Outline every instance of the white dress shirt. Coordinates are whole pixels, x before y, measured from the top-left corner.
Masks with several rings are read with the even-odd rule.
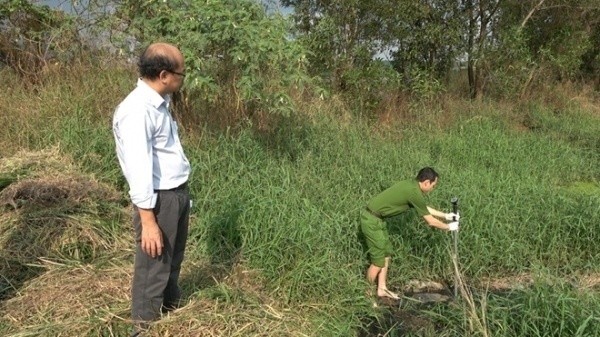
[[[177,126],[169,111],[170,97],[163,97],[139,78],[136,88],[118,106],[113,117],[113,129],[116,145],[116,150],[120,165],[130,189],[129,193],[133,204],[144,209],[154,208],[157,197],[156,190],[163,190],[175,188],[187,182],[190,172],[190,164],[183,151],[178,134]]]

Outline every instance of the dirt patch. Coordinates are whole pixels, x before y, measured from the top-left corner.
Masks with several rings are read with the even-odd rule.
[[[435,324],[425,316],[420,314],[418,310],[390,308],[382,311],[382,316],[363,323],[365,329],[357,334],[361,337],[402,336],[406,335],[417,336],[429,336],[434,334],[436,330]]]
[[[482,278],[478,283],[478,288],[486,289],[492,292],[502,292],[510,290],[522,290],[528,288],[533,285],[534,281],[533,275],[529,273],[523,273],[504,277]]]
[[[454,298],[453,289],[442,283],[427,281],[412,280],[403,288],[401,300],[380,299],[376,302],[380,314],[376,317],[368,317],[362,320],[364,329],[357,336],[365,337],[400,336],[408,335],[413,336],[429,336],[438,335],[443,329],[428,312],[437,306],[456,306],[456,310],[466,310],[460,308],[466,304],[463,298]],[[534,286],[537,281],[549,284],[565,282],[585,293],[591,289],[600,289],[600,273],[551,278],[547,276],[523,273],[510,276],[483,278],[472,283],[468,290],[476,298],[484,298],[490,295],[503,296],[526,291]]]

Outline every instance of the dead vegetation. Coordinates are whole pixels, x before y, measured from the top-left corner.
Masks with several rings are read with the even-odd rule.
[[[23,151],[14,156],[0,159],[0,174],[5,182],[0,191],[0,205],[3,211],[0,217],[0,322],[0,332],[4,335],[18,335],[26,331],[28,335],[51,336],[79,336],[94,335],[93,331],[112,331],[125,320],[124,316],[128,313],[129,265],[132,259],[131,234],[121,225],[124,215],[122,195],[112,187],[98,181],[92,176],[83,174],[71,159],[61,154],[57,147],[36,152]],[[115,332],[113,336],[123,335]]]
[[[21,287],[16,296],[3,302],[0,306],[2,315],[0,321],[10,326],[14,332],[23,331],[34,332],[43,335],[87,336],[95,330],[110,330],[113,325],[123,322],[128,314],[129,281],[130,277],[128,270],[121,265],[100,268],[90,265],[81,265],[77,266],[57,263],[41,259],[37,262],[45,271],[36,277],[32,278]],[[41,334],[51,332],[53,334]]]

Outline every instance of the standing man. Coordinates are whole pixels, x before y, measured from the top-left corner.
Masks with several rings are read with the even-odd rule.
[[[169,110],[171,94],[179,90],[182,85],[185,74],[184,58],[178,47],[165,43],[157,43],[149,45],[141,56],[138,64],[140,76],[136,88],[118,105],[113,118],[113,131],[116,143],[116,150],[121,168],[130,188],[129,192],[134,209],[133,220],[135,231],[136,247],[132,288],[132,316],[135,326],[134,337],[147,327],[149,322],[160,318],[161,310],[169,310],[178,307],[181,295],[178,281],[187,238],[190,206],[190,200],[187,183],[190,172],[190,164],[183,151],[178,134],[177,126]]]
[[[435,170],[429,167],[425,167],[418,172],[416,179],[403,180],[395,184],[370,200],[365,209],[361,211],[361,230],[366,238],[371,264],[367,272],[367,280],[373,285],[377,280],[377,296],[399,299],[398,295],[388,290],[386,285],[388,268],[392,252],[392,248],[387,228],[384,219],[400,214],[412,208],[431,226],[439,229],[453,231],[458,229],[458,214],[441,212],[427,206],[424,198],[424,194],[431,192],[437,184],[439,175]],[[453,222],[446,224],[436,218],[441,218]]]

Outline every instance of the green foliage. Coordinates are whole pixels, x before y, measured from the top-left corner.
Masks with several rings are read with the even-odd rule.
[[[364,66],[376,53],[383,42],[387,40],[385,26],[381,19],[383,15],[389,15],[393,3],[388,0],[362,1],[353,0],[321,1],[283,0],[281,4],[295,7],[293,15],[296,25],[297,38],[311,51],[310,62],[312,72],[318,75],[326,75],[330,78],[335,89],[340,89],[340,76],[355,67]]]
[[[383,61],[369,62],[366,66],[354,68],[349,70],[342,75],[342,81],[345,89],[343,93],[345,98],[358,116],[364,115],[369,116],[369,112],[375,111],[378,106],[383,102],[387,95],[390,95],[398,90],[402,85],[402,80],[400,74],[395,71],[390,65]]]
[[[590,47],[582,57],[582,64],[581,71],[583,75],[587,78],[594,79],[594,75],[597,82],[597,88],[600,88],[600,25],[598,25],[593,29],[591,29],[589,41]]]
[[[267,15],[262,7],[256,2],[248,0],[208,1],[194,1],[184,0],[139,2],[141,1],[123,1],[117,14],[120,18],[129,22],[127,34],[132,34],[140,43],[145,44],[159,40],[166,40],[180,46],[186,59],[187,76],[186,81],[186,96],[198,98],[214,105],[220,100],[227,100],[232,102],[231,106],[244,110],[249,114],[259,111],[288,115],[295,109],[289,94],[295,91],[302,91],[309,80],[305,73],[307,59],[305,51],[288,37],[288,25],[282,17]]]
[[[431,3],[381,0],[367,1],[344,0],[346,1],[282,1],[286,5],[293,5],[296,9],[293,15],[296,23],[297,37],[311,52],[309,56],[311,72],[329,80],[332,89],[345,94],[354,106],[367,113],[377,105],[371,90],[364,91],[365,97],[357,97],[355,88],[359,86],[372,87],[378,86],[367,82],[376,82],[382,68],[374,58],[381,52],[387,52],[393,56],[392,63],[399,75],[392,75],[390,70],[386,70],[388,77],[397,79],[401,76],[408,82],[418,81],[419,88],[409,86],[409,89],[416,89],[418,95],[423,91],[430,91],[424,89],[438,86],[452,66],[458,49],[460,21],[457,5],[449,1],[435,1]],[[380,86],[377,91],[389,93],[401,89],[401,83],[395,79]],[[420,77],[413,79],[413,74]],[[431,79],[431,83],[423,82]]]
[[[411,68],[408,72],[407,86],[414,95],[420,99],[425,101],[432,100],[444,91],[444,88],[441,82],[435,75],[425,69]]]
[[[584,5],[584,1],[579,0],[574,2],[570,1],[568,5],[560,6],[556,8],[537,12],[524,28],[530,50],[532,54],[542,66],[547,67],[550,71],[550,75],[557,79],[574,79],[578,75],[582,61],[582,56],[591,48],[590,39],[590,23],[584,14],[578,9],[570,6]],[[597,25],[599,21],[593,18]]]
[[[393,54],[393,62],[395,69],[404,74],[409,81],[413,80],[412,75],[418,75],[426,72],[430,74],[432,81],[444,79],[456,61],[461,47],[461,27],[464,19],[461,15],[461,9],[456,1],[436,0],[438,1],[402,1],[402,5],[395,7],[396,17],[389,18],[388,24],[394,37],[394,42],[397,49]]]
[[[336,71],[343,66],[343,63],[348,61],[349,55],[339,54],[339,46],[336,46],[336,41],[340,41],[338,36],[337,38],[338,28],[333,18],[329,17],[325,17],[318,20],[319,23],[310,28],[310,34],[297,34],[296,38],[306,49],[310,51],[308,55],[309,59],[309,65],[311,73],[324,77],[330,81],[330,87],[337,89],[336,82]]]
[[[580,31],[573,32],[568,29],[554,35],[552,39],[548,42],[548,47],[540,49],[541,61],[545,61],[558,79],[571,79],[576,78],[581,68],[582,62],[582,56],[591,48],[587,33]]]
[[[499,37],[500,43],[496,46],[491,47],[487,55],[487,61],[493,66],[488,74],[489,82],[488,89],[485,91],[491,96],[508,98],[518,96],[533,75],[536,70],[538,65],[528,46],[528,40],[522,30],[514,28],[503,32]]]
[[[484,289],[476,295],[478,308],[484,310],[486,324],[489,331],[485,333],[477,329],[468,313],[460,311],[465,310],[461,304],[446,306],[438,305],[423,313],[439,325],[452,327],[445,330],[444,336],[458,337],[463,336],[480,336],[484,335],[498,337],[526,336],[541,337],[557,337],[566,336],[589,337],[595,336],[600,323],[598,307],[600,303],[600,298],[597,293],[587,291],[583,293],[573,284],[545,275],[541,275],[532,286],[524,289],[501,290],[495,289]]]
[[[524,1],[507,1],[502,3],[498,20],[494,27],[497,43],[490,44],[486,65],[489,69],[491,87],[489,92],[503,96],[522,95],[528,87],[538,84],[545,85],[567,80],[572,81],[584,77],[593,78],[594,60],[598,53],[598,45],[594,35],[600,21],[598,20],[600,9],[595,2],[586,0],[568,1],[557,0],[552,2]]]

